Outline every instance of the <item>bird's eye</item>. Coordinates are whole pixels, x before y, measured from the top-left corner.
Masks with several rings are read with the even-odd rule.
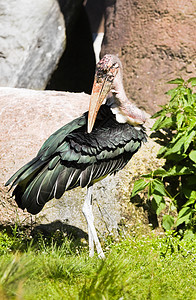
[[[108,81],[112,82],[114,78],[114,74],[110,72],[107,74]]]
[[[118,63],[115,63],[111,66],[114,68],[118,68],[118,66],[119,68]]]

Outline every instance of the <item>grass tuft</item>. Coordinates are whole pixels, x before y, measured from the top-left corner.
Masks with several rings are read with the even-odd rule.
[[[41,236],[34,238],[17,237],[18,240],[16,244],[16,236],[10,236],[5,232],[0,232],[0,299],[38,299],[42,300],[47,299],[115,299],[187,299],[195,299],[196,291],[195,283],[196,277],[196,240],[194,235],[187,236],[187,238],[181,239],[177,236],[170,234],[159,236],[151,234],[145,236],[140,233],[136,234],[127,234],[126,237],[120,237],[118,242],[108,239],[105,243],[104,250],[106,254],[106,260],[100,260],[96,255],[92,258],[88,258],[88,251],[87,247],[82,247],[80,242],[60,237],[54,237],[45,238]]]

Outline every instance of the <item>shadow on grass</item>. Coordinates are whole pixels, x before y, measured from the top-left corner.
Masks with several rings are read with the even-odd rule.
[[[41,233],[43,236],[48,237],[56,233],[56,232],[60,232],[67,236],[68,238],[73,239],[80,239],[85,238],[83,239],[88,239],[88,234],[79,228],[71,225],[66,224],[58,220],[55,221],[47,224],[41,224],[34,227],[31,234],[34,236],[38,234],[36,233]]]
[[[0,232],[6,233],[9,239],[8,243],[10,244],[10,251],[19,251],[24,252],[31,248],[39,250],[45,247],[49,247],[55,245],[59,247],[68,242],[70,248],[70,252],[74,253],[78,253],[78,249],[83,247],[87,245],[88,235],[87,233],[77,227],[62,223],[61,221],[55,221],[48,224],[44,224],[32,226],[21,226],[16,224],[2,225],[0,223]]]

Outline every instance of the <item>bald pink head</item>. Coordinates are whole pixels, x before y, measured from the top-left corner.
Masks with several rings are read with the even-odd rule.
[[[146,121],[145,113],[138,108],[132,103],[128,99],[125,93],[123,85],[122,76],[122,65],[118,57],[114,55],[107,54],[98,62],[95,75],[93,87],[90,100],[88,119],[88,132],[91,133],[99,109],[104,100],[107,96],[109,92],[112,92],[116,100],[116,104],[119,108],[119,112],[123,115],[127,122],[134,125],[142,124]]]

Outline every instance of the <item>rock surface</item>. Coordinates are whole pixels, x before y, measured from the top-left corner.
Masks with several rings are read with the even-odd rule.
[[[55,0],[29,1],[25,0],[18,0],[16,1],[1,1],[0,8],[0,69],[0,86],[21,87],[36,89],[44,89],[64,50],[65,46],[65,28],[63,15],[61,13],[58,2]]]
[[[102,56],[107,53],[118,54],[123,64],[124,70],[124,83],[127,94],[129,98],[134,100],[140,107],[144,107],[150,114],[158,110],[158,106],[165,103],[164,93],[168,88],[166,82],[177,77],[183,77],[186,79],[195,76],[196,58],[196,45],[195,40],[196,32],[195,13],[196,5],[194,0],[186,1],[187,0],[174,1],[162,0],[164,1],[144,0],[137,1],[123,0],[115,0],[117,1],[105,0],[106,7],[105,18],[105,34],[102,49]]]
[[[81,114],[88,109],[89,95],[82,93],[70,93],[51,91],[37,91],[24,89],[6,88],[0,88],[0,122],[1,126],[0,141],[1,154],[0,159],[0,224],[12,224],[16,221],[21,225],[30,224],[32,220],[38,224],[47,224],[59,220],[66,224],[71,225],[86,231],[86,222],[81,210],[86,192],[86,189],[77,188],[69,192],[66,192],[60,200],[52,200],[48,202],[42,212],[35,216],[31,219],[31,215],[17,208],[15,202],[10,196],[11,194],[4,185],[5,183],[13,173],[35,156],[45,139],[56,130]],[[138,207],[130,202],[130,196],[133,179],[148,171],[156,161],[157,146],[153,141],[149,140],[132,159],[125,169],[121,171],[114,176],[110,176],[95,185],[93,194],[94,204],[95,222],[96,226],[101,233],[107,232],[112,230],[112,228],[116,228],[122,217],[127,219],[131,226],[139,222],[143,224],[148,224],[148,214],[142,207]]]

